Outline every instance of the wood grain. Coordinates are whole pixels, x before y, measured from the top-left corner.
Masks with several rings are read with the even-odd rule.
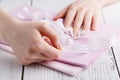
[[[118,3],[116,3],[103,9],[103,14],[105,22],[105,24],[114,26],[116,30],[119,26],[120,28],[120,2]],[[118,73],[120,77],[120,40],[113,46],[113,50],[114,54],[113,54],[115,59],[117,68],[118,68]]]
[[[5,53],[7,52],[0,51],[0,80],[21,80],[22,70],[22,66],[17,62],[15,57],[10,55],[11,54]]]

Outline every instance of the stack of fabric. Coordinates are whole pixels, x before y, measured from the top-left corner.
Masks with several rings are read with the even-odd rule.
[[[74,76],[78,74],[82,71],[87,69],[87,67],[97,60],[106,50],[110,48],[113,44],[114,43],[119,39],[118,36],[120,34],[119,29],[117,29],[113,27],[103,25],[99,27],[98,26],[98,30],[93,32],[94,31],[82,31],[82,29],[79,33],[79,36],[76,38],[72,37],[72,32],[71,28],[69,29],[64,28],[64,25],[62,24],[62,20],[54,21],[52,21],[52,17],[53,18],[55,14],[51,12],[47,11],[45,11],[31,7],[32,6],[23,5],[25,6],[21,6],[15,9],[11,12],[9,13],[13,16],[23,21],[43,21],[49,23],[51,26],[59,35],[62,47],[62,52],[58,59],[51,61],[49,61],[41,63],[40,64],[51,68],[61,72],[65,73],[69,75]],[[5,51],[9,53],[14,53],[12,49],[6,42],[2,41],[0,41],[0,49]],[[64,32],[66,31],[70,31],[71,34],[68,34]]]

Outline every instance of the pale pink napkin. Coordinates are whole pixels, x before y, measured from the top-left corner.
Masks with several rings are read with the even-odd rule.
[[[64,49],[68,49],[68,51],[63,51],[59,58],[55,60],[47,62],[39,63],[45,66],[49,67],[56,70],[67,74],[72,76],[76,75],[87,68],[87,67],[102,55],[106,50],[112,46],[115,40],[117,40],[120,33],[119,31],[120,27],[119,29],[117,29],[113,27],[103,25],[99,27],[98,26],[98,31],[92,32],[91,31],[85,32],[85,37],[81,38],[81,37],[75,40],[74,41],[76,45],[76,43],[79,44],[76,48],[70,48],[67,46],[73,46],[71,45],[62,45],[66,48]],[[38,20],[52,20],[55,14],[52,13],[52,12],[40,10],[32,7],[30,6],[25,5],[17,8],[10,12],[11,15],[14,16],[19,19],[25,21],[32,21],[37,19]],[[13,53],[13,51],[11,47],[5,42],[4,41],[0,41],[0,49],[5,51],[9,53]],[[88,48],[87,52],[80,52],[80,51],[84,44],[88,47]],[[60,22],[58,22],[54,23],[51,24],[53,25],[58,25],[59,27],[59,24],[55,24]],[[85,41],[92,41],[88,43]],[[76,49],[77,47],[78,49],[78,50]]]

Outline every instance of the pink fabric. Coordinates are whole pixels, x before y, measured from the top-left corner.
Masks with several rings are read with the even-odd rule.
[[[62,44],[63,48],[63,49],[62,53],[58,59],[52,61],[40,63],[41,64],[45,66],[49,67],[56,70],[67,74],[72,76],[76,75],[87,68],[87,67],[97,59],[109,48],[113,45],[114,40],[118,40],[117,39],[119,35],[120,34],[119,29],[117,29],[113,27],[103,25],[99,27],[98,26],[98,31],[93,32],[89,31],[85,32],[82,37],[77,37],[79,38],[72,40],[75,41],[71,43],[66,45],[67,44]],[[26,6],[22,6],[15,9],[10,13],[11,15],[16,17],[21,20],[25,21],[42,20],[49,20],[54,29],[57,26],[60,26],[60,24],[57,24],[61,21],[55,22],[50,21],[53,17],[53,15],[56,15],[50,12],[48,12],[34,8],[24,5]],[[5,42],[4,41],[0,41],[0,49],[8,52],[9,53],[13,53],[13,51],[9,45]],[[87,50],[83,50],[83,51],[80,49],[84,49],[84,45],[86,49],[86,45],[87,46]],[[58,29],[55,31],[59,32]],[[61,36],[60,36],[61,38],[65,36]],[[65,40],[67,40],[64,38],[62,38]],[[113,34],[114,32],[114,36]],[[69,37],[68,35],[67,39],[68,37]],[[60,27],[57,27],[58,28]]]

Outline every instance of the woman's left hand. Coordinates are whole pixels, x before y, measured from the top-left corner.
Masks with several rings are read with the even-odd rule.
[[[77,36],[80,29],[81,28],[84,30],[95,30],[98,24],[99,20],[99,18],[102,6],[101,2],[98,0],[78,0],[74,2],[68,6],[58,13],[58,15],[53,19],[56,20],[60,18],[63,18],[64,20],[64,25],[65,27],[69,27],[72,26],[73,28],[74,37],[75,36]]]

